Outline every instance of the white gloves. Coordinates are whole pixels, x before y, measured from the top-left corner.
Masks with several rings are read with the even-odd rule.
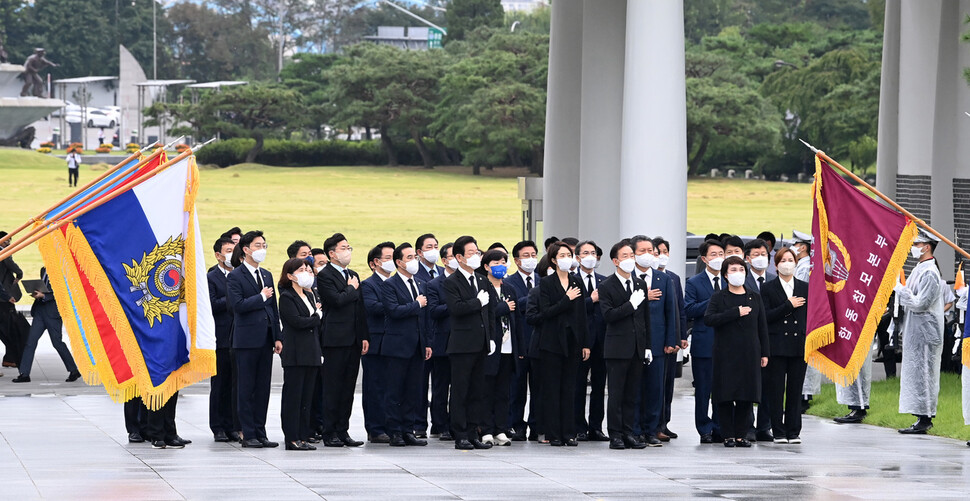
[[[496,349],[496,342],[495,344],[494,340],[490,340],[489,343],[490,349],[488,355],[491,355],[495,353]]]
[[[645,292],[641,289],[637,289],[631,293],[630,299],[629,299],[634,308],[638,308],[640,304],[644,301],[645,297]]]
[[[487,305],[489,302],[489,296],[487,292],[483,290],[478,292],[477,298],[481,303],[483,307]]]
[[[646,349],[645,352],[645,358],[647,365],[651,364],[653,360],[653,355],[651,349]]]
[[[906,286],[897,281],[896,285],[894,286],[893,291],[897,293],[900,293],[901,291],[906,289]]]

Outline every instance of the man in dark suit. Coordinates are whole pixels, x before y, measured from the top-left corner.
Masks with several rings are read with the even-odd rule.
[[[28,332],[22,328],[22,323],[18,321],[15,303],[22,298],[22,294],[19,283],[23,276],[22,270],[10,256],[0,262],[0,341],[5,345],[5,351],[2,361],[2,367],[17,367],[22,356]],[[6,232],[0,230],[0,250],[4,249],[9,243]]]
[[[369,251],[367,258],[369,267],[373,273],[361,283],[360,289],[366,311],[369,341],[369,350],[361,359],[363,371],[362,380],[362,404],[365,428],[370,443],[389,443],[390,438],[385,427],[386,415],[384,405],[386,380],[384,373],[385,360],[381,353],[385,324],[385,312],[382,297],[383,284],[391,275],[395,268],[393,258],[395,245],[390,241],[379,244]]]
[[[427,315],[423,309],[427,306],[426,285],[414,277],[419,265],[417,256],[410,243],[404,243],[396,247],[393,255],[398,274],[382,283],[382,298],[385,314],[385,328],[380,353],[385,359],[385,376],[387,383],[385,398],[386,426],[391,446],[427,446],[427,441],[416,437],[414,433],[416,410],[421,403],[420,384],[424,362],[431,357],[431,349],[428,345],[425,322]]]
[[[432,395],[430,403],[431,422],[430,437],[442,440],[453,440],[448,409],[448,397],[451,380],[451,368],[447,351],[447,344],[450,332],[450,322],[447,305],[444,299],[444,281],[455,272],[452,262],[457,269],[457,261],[453,258],[452,244],[448,243],[441,247],[439,252],[442,262],[449,265],[428,284],[428,304],[426,308],[429,318],[430,345],[432,349],[431,368],[431,385]]]
[[[538,435],[536,431],[540,407],[538,370],[533,366],[539,359],[528,356],[533,334],[533,326],[525,321],[526,308],[521,306],[513,312],[515,317],[513,337],[518,353],[511,395],[510,426],[514,431],[511,437],[513,441],[523,441],[527,439],[526,428],[525,407],[528,395],[532,397],[529,401],[528,426],[532,428],[532,434],[537,439]],[[512,250],[512,256],[516,264],[517,272],[507,277],[503,282],[514,289],[516,305],[527,305],[529,292],[538,284],[538,277],[534,273],[538,263],[537,256],[537,246],[533,241],[525,240],[517,243]]]
[[[414,277],[428,285],[436,277],[443,275],[443,268],[436,264],[439,257],[438,242],[435,236],[429,232],[416,238],[414,248],[420,265]],[[421,387],[422,405],[417,409],[416,418],[418,423],[415,433],[418,438],[427,438],[429,401],[428,396],[429,383],[432,376],[433,359],[429,359],[424,365]],[[429,329],[432,323],[428,323]]]
[[[47,330],[52,344],[69,372],[66,382],[76,381],[81,375],[70,351],[62,339],[62,320],[57,308],[54,295],[51,291],[49,278],[45,268],[41,268],[41,278],[45,285],[45,291],[34,290],[31,295],[35,300],[31,308],[32,321],[26,345],[19,369],[20,375],[11,382],[18,383],[30,382],[30,375],[34,355],[40,338]]]
[[[489,348],[490,330],[494,324],[494,316],[489,306],[489,290],[492,286],[486,277],[476,274],[476,270],[481,264],[481,255],[475,239],[469,235],[457,238],[453,247],[453,253],[459,264],[458,271],[445,280],[444,293],[451,320],[451,332],[448,343],[447,352],[451,359],[452,383],[450,402],[451,422],[456,441],[455,448],[464,450],[473,449],[489,449],[493,444],[481,442],[476,429],[483,421],[484,407],[484,364]]]
[[[217,373],[210,379],[209,424],[216,442],[238,441],[237,426],[238,419],[233,404],[233,385],[234,375],[231,350],[232,342],[231,336],[233,323],[233,313],[228,309],[227,296],[228,275],[232,271],[231,256],[235,246],[230,239],[220,238],[215,242],[213,249],[218,263],[207,275],[211,307],[216,326],[216,357]]]
[[[641,400],[639,408],[639,418],[635,429],[641,436],[641,440],[649,446],[655,447],[660,446],[662,441],[669,441],[669,437],[662,433],[661,418],[664,400],[664,366],[660,359],[663,355],[674,352],[679,343],[676,303],[669,277],[665,273],[655,270],[659,265],[659,258],[651,239],[638,234],[629,241],[634,250],[637,267],[634,274],[646,284],[647,305],[650,310],[651,334],[651,350],[658,358],[658,363],[649,363],[644,369],[642,377]]]
[[[607,366],[609,385],[609,401],[607,415],[611,449],[642,449],[647,446],[634,433],[635,414],[640,390],[644,362],[653,357],[650,347],[650,309],[646,302],[646,284],[634,275],[636,268],[633,248],[627,239],[616,244],[611,248],[610,256],[617,271],[600,284],[599,304],[606,326],[603,354]]]
[[[654,248],[658,253],[659,265],[658,270],[666,273],[671,280],[672,290],[676,298],[678,316],[677,320],[677,330],[679,334],[679,344],[673,353],[664,353],[664,401],[661,422],[662,433],[672,440],[679,437],[667,427],[671,417],[671,411],[675,380],[678,372],[678,351],[688,348],[688,334],[683,287],[683,283],[680,276],[666,268],[669,261],[670,244],[664,238],[658,236],[653,239]]]
[[[749,289],[760,292],[764,284],[776,278],[775,274],[767,271],[770,253],[770,249],[767,243],[759,238],[747,242],[744,246],[744,257],[748,265],[749,273],[746,274],[746,280],[745,284]],[[747,439],[751,441],[772,441],[770,417],[771,413],[767,385],[763,384],[761,400],[757,407],[757,421],[752,420],[753,428],[749,433]],[[767,368],[762,368],[762,381],[767,380],[768,374]]]
[[[232,263],[235,269],[228,275],[227,288],[227,300],[233,315],[232,347],[236,359],[237,379],[237,410],[243,434],[243,447],[276,447],[279,443],[268,441],[265,429],[271,386],[273,353],[279,354],[282,349],[282,339],[278,306],[274,294],[272,274],[259,266],[266,258],[266,242],[261,231],[251,231],[243,235],[233,253]]]
[[[323,380],[328,386],[323,396],[324,422],[323,444],[330,447],[359,446],[364,443],[353,439],[349,436],[349,421],[352,413],[355,391],[361,356],[367,353],[369,347],[367,317],[363,298],[359,291],[360,281],[358,274],[349,269],[353,250],[342,233],[335,233],[324,242],[324,249],[328,255],[330,264],[317,274],[317,286],[324,313],[322,329]]]
[[[720,268],[724,258],[724,250],[721,243],[715,240],[707,240],[699,248],[700,255],[705,265],[705,271],[687,280],[685,290],[685,307],[687,319],[693,321],[691,340],[691,364],[695,390],[695,426],[700,436],[700,443],[713,443],[721,441],[717,423],[716,407],[712,415],[709,414],[713,381],[713,349],[714,331],[703,322],[709,301],[715,290],[727,288],[720,276]]]
[[[610,439],[602,432],[602,424],[605,414],[605,389],[607,376],[605,362],[603,358],[603,345],[605,333],[605,325],[599,303],[598,285],[607,278],[595,272],[603,251],[592,241],[577,243],[575,254],[580,263],[577,274],[582,284],[582,290],[587,312],[588,334],[587,345],[591,347],[591,352],[588,360],[580,362],[577,376],[575,412],[576,416],[577,441],[607,441]],[[589,420],[586,419],[587,378],[589,378]]]

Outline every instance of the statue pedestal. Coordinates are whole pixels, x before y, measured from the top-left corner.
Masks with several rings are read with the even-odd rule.
[[[0,139],[6,139],[18,133],[25,127],[43,118],[58,109],[62,108],[65,104],[62,100],[32,97],[0,97]],[[23,83],[16,78],[23,72],[23,65],[7,64],[0,64],[0,95],[8,95],[17,96]]]

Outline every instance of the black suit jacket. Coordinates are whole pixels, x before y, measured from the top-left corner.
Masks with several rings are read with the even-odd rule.
[[[581,280],[584,303],[586,308],[588,329],[587,328],[588,338],[587,344],[591,347],[599,345],[603,342],[605,333],[605,323],[602,314],[601,309],[598,304],[593,302],[591,296],[592,291],[588,287],[587,281],[583,277],[580,271],[575,274]],[[607,277],[595,272],[593,274],[594,288],[598,288],[599,286]]]
[[[346,347],[354,345],[359,345],[368,338],[367,316],[361,291],[347,284],[347,280],[342,273],[331,265],[326,265],[317,276],[317,288],[324,313],[324,318],[322,324],[322,347]],[[347,269],[349,277],[360,279],[357,273]]]
[[[393,275],[382,284],[382,298],[385,314],[385,327],[380,355],[401,358],[410,358],[419,350],[423,359],[424,348],[428,347],[425,322],[427,313],[413,297],[408,285],[403,281],[401,276]],[[418,295],[426,295],[426,288],[425,284],[413,276]]]
[[[558,274],[555,273],[542,278],[539,285],[539,313],[542,319],[542,326],[540,331],[539,350],[548,352],[563,356],[569,356],[578,355],[578,349],[591,347],[588,343],[588,329],[585,303],[581,295],[573,301],[569,299],[559,280]],[[581,280],[574,275],[569,274],[567,288],[576,287],[582,289]],[[577,347],[576,353],[570,353],[569,346]]]
[[[480,353],[487,353],[490,334],[494,324],[494,315],[492,302],[483,307],[477,298],[478,290],[486,290],[491,296],[493,288],[485,276],[476,274],[475,279],[478,289],[474,289],[459,269],[444,281],[444,294],[450,315],[451,325],[451,331],[447,348],[447,354]]]
[[[517,271],[503,280],[503,285],[509,286],[515,293],[516,310],[513,314],[515,318],[515,325],[513,333],[513,341],[520,356],[525,356],[529,351],[533,337],[534,327],[526,321],[526,316],[529,294],[530,290],[521,276]],[[534,275],[532,280],[534,289],[538,277]]]
[[[21,287],[18,286],[17,281],[23,278],[23,270],[16,264],[11,256],[0,262],[0,301],[8,301],[11,297],[18,301],[22,298],[22,294]]]
[[[651,336],[650,309],[647,298],[635,309],[629,301],[630,295],[626,290],[625,285],[614,273],[599,285],[600,306],[606,326],[604,346],[604,359],[645,359],[645,349],[650,347]],[[631,277],[633,290],[646,289],[646,284],[638,278]]]
[[[207,273],[207,279],[209,290],[210,303],[215,323],[216,337],[216,348],[219,349],[231,348],[232,338],[233,313],[228,309],[227,296],[227,292],[228,278],[218,266]]]
[[[427,322],[429,335],[429,345],[432,349],[433,356],[447,356],[447,344],[450,332],[450,321],[447,304],[445,301],[443,284],[447,277],[442,273],[427,285],[428,296],[427,294],[428,303],[426,308],[428,316]]]
[[[320,366],[322,353],[319,341],[319,330],[321,319],[307,308],[304,302],[292,288],[288,287],[280,292],[279,307],[282,324],[283,348],[280,354],[282,366]],[[307,299],[311,302],[315,299],[308,295]]]
[[[263,348],[282,338],[277,297],[272,276],[269,271],[259,268],[264,286],[274,288],[274,295],[264,301],[254,277],[244,263],[229,273],[227,285],[227,300],[233,315],[232,348],[240,349]]]
[[[797,308],[793,307],[785,292],[780,277],[765,283],[761,291],[768,327],[770,350],[773,355],[778,356],[804,357],[805,341],[807,322],[807,304]],[[808,298],[808,283],[794,278],[794,296]]]

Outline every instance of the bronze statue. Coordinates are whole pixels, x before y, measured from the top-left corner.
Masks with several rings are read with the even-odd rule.
[[[3,31],[0,31],[0,63],[8,63],[8,55],[4,48],[3,41],[5,34]]]
[[[57,67],[58,65],[50,61],[45,58],[45,49],[41,48],[36,48],[33,55],[29,56],[24,64],[24,77],[25,83],[21,92],[21,96],[29,96],[28,91],[33,87],[32,96],[46,98],[47,96],[44,87],[44,82],[38,74],[38,72],[48,66]]]

